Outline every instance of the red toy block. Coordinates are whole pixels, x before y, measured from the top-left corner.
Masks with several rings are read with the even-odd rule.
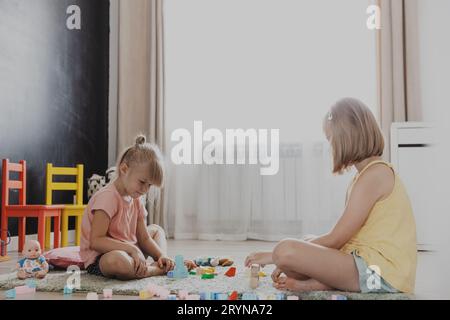
[[[234,277],[236,273],[236,267],[231,267],[226,271],[225,275],[229,277]]]
[[[238,292],[236,291],[234,291],[230,294],[229,299],[230,300],[238,300]]]

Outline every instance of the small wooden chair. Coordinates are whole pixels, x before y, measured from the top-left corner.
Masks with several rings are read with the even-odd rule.
[[[8,218],[19,218],[18,231],[18,236],[19,240],[18,247],[19,253],[23,250],[26,234],[26,218],[38,218],[38,241],[40,242],[42,250],[44,250],[45,232],[45,219],[49,219],[54,218],[54,248],[59,247],[60,229],[60,218],[64,205],[26,205],[26,161],[21,160],[19,164],[15,163],[10,163],[8,159],[2,159],[2,198],[1,221],[1,240],[7,242],[8,226]],[[9,204],[9,190],[19,190],[19,204],[15,205]],[[19,180],[10,180],[10,172],[19,172]],[[5,248],[4,255],[7,253]]]
[[[65,204],[65,206],[61,216],[62,220],[61,225],[61,237],[62,247],[68,246],[68,229],[69,217],[75,216],[76,220],[75,231],[75,238],[76,246],[80,246],[81,228],[82,217],[86,207],[83,203],[83,191],[84,171],[84,167],[81,163],[74,167],[54,167],[51,163],[47,164],[46,202],[47,206],[52,204],[52,199],[53,191],[75,191],[75,200],[73,204]],[[53,182],[53,178],[55,175],[64,176],[76,176],[76,182]],[[48,218],[47,222],[46,245],[50,246],[50,221]]]

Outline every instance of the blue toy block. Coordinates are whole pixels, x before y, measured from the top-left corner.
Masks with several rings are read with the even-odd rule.
[[[200,292],[200,300],[214,300],[214,294],[213,294],[210,292]]]
[[[183,256],[179,255],[178,254],[175,258],[175,267],[173,271],[173,277],[177,279],[187,278],[189,273],[188,272],[187,268],[184,264],[184,260]]]
[[[177,298],[177,296],[173,294],[169,294],[167,298],[167,300],[176,300]]]
[[[27,279],[25,282],[27,287],[28,286],[30,288],[35,288],[37,287],[36,282],[34,279]]]
[[[331,300],[347,300],[347,297],[343,295],[332,295]]]
[[[228,300],[228,294],[222,293],[216,293],[215,300]]]
[[[167,272],[167,277],[170,278],[174,278],[174,274],[173,270]]]
[[[258,298],[256,294],[254,293],[243,293],[242,296],[242,300],[258,300]]]
[[[65,285],[63,291],[64,295],[72,294],[73,293],[73,289],[68,287],[69,286]]]
[[[8,299],[15,299],[16,297],[16,293],[15,289],[11,289],[9,290],[8,290],[5,292],[7,300]]]
[[[283,293],[277,293],[276,296],[276,300],[286,300],[286,295]]]

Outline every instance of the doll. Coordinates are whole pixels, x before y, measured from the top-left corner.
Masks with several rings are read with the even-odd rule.
[[[22,253],[24,257],[18,261],[16,267],[18,270],[17,277],[22,280],[35,277],[39,279],[43,279],[48,272],[49,266],[45,258],[42,254],[41,246],[39,242],[34,240],[30,240],[25,243]]]

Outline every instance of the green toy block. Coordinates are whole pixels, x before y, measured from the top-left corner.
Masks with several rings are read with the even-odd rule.
[[[207,273],[203,274],[202,275],[202,279],[214,279],[214,274],[210,274]]]

